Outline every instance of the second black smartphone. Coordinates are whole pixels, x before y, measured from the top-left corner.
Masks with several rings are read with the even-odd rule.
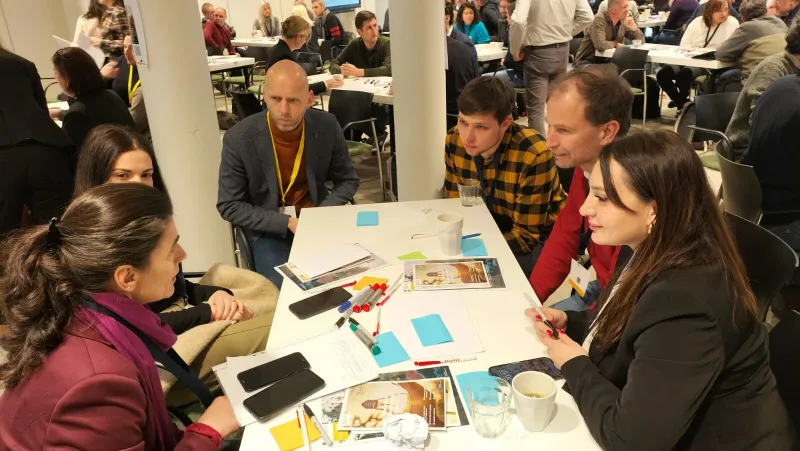
[[[290,376],[304,369],[310,369],[310,364],[301,353],[296,352],[242,372],[237,375],[238,379],[247,393],[271,384]]]
[[[266,389],[244,400],[243,404],[258,420],[268,420],[281,412],[325,387],[325,381],[310,370],[304,369],[278,382]]]
[[[336,287],[301,300],[289,305],[289,310],[300,319],[305,319],[339,306],[352,297],[348,291],[340,287]]]

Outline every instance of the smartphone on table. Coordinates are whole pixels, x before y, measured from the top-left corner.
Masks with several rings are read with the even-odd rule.
[[[504,379],[510,384],[517,374],[527,371],[539,371],[552,377],[556,380],[563,379],[561,372],[554,364],[550,358],[540,358],[499,365],[488,368],[491,375]]]
[[[301,353],[296,352],[239,373],[237,377],[242,386],[246,392],[251,392],[281,380],[305,369],[310,369],[310,364]]]
[[[289,310],[297,317],[302,320],[316,315],[337,307],[352,297],[352,294],[343,288],[339,287],[335,287],[296,302],[289,306]]]
[[[285,410],[325,387],[325,381],[310,370],[305,369],[277,382],[264,390],[244,400],[243,405],[253,415],[260,420],[268,420]]]

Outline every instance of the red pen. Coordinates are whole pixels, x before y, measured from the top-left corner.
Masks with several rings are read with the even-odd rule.
[[[297,421],[298,427],[302,429],[300,418],[299,411],[297,408],[296,411]]]
[[[414,361],[415,366],[426,366],[443,364],[463,362],[476,360],[478,357],[468,357],[464,358],[455,358],[437,361]]]
[[[342,285],[341,284],[341,288],[346,288],[355,286],[357,283],[357,281],[353,281],[353,282]]]
[[[373,296],[374,296],[376,291],[380,289],[380,287],[377,283],[372,286],[368,288],[373,291],[371,292],[373,293],[366,294],[364,299],[370,300],[369,299]],[[363,309],[364,306],[368,304],[365,303],[361,305],[355,304],[352,309],[354,313],[360,313]]]
[[[376,336],[380,334],[381,324],[381,315],[382,309],[381,305],[378,305],[377,314],[377,323],[376,330],[373,334],[373,336]]]
[[[377,304],[377,305],[381,306],[386,304],[393,294],[397,289],[401,283],[402,278],[404,274],[400,274],[394,282],[390,287],[387,297],[381,302]]]

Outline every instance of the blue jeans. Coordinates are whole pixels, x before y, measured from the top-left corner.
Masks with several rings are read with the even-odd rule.
[[[779,226],[768,227],[768,229],[790,246],[793,250],[800,252],[800,221],[796,221],[792,223]],[[789,286],[796,287],[800,287],[800,268],[796,268],[791,278],[787,284]]]
[[[496,71],[496,74],[492,73],[487,73],[482,76],[495,76],[496,78],[506,80],[513,89],[524,88],[524,82],[523,78],[518,76],[514,71],[510,69]]]
[[[576,292],[569,297],[549,307],[564,311],[584,311],[598,299],[601,291],[598,280],[595,280],[588,283],[583,298]]]
[[[287,263],[291,249],[294,236],[289,232],[285,238],[272,235],[262,235],[252,238],[251,245],[256,272],[262,275],[275,284],[275,285],[280,290],[283,280],[283,276],[273,268]]]

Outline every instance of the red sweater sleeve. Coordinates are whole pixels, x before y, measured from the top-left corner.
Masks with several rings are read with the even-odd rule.
[[[206,47],[222,47],[222,45],[215,41],[215,25],[213,21],[208,21],[205,25],[203,30],[205,42]]]
[[[568,275],[570,270],[571,260],[577,256],[582,220],[579,210],[585,199],[586,188],[588,183],[582,170],[579,166],[574,172],[566,204],[558,216],[551,233],[547,240],[530,277],[530,282],[536,295],[542,303],[560,286]]]

